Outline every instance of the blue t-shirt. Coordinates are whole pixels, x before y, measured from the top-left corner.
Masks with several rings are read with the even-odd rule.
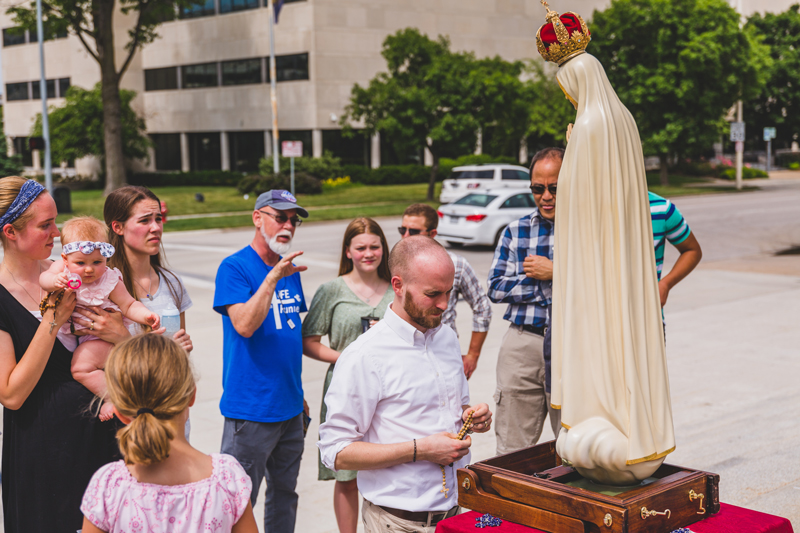
[[[250,338],[243,337],[235,329],[225,306],[247,302],[256,292],[271,269],[250,245],[224,259],[217,272],[214,302],[214,309],[223,316],[223,393],[220,403],[220,410],[225,417],[259,422],[281,422],[297,416],[303,409],[303,393],[301,380],[302,360],[302,341],[300,312],[307,312],[299,272],[284,278],[277,283],[270,309],[263,323]]]

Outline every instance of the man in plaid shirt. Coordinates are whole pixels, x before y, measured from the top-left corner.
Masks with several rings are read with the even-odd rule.
[[[453,289],[448,301],[448,306],[442,317],[442,323],[449,325],[457,334],[456,323],[456,305],[460,295],[469,304],[473,312],[473,323],[471,340],[467,354],[462,356],[466,376],[468,380],[477,367],[477,362],[487,335],[492,314],[491,303],[481,285],[473,269],[464,257],[448,252],[455,266],[455,275]],[[430,206],[426,204],[413,204],[404,211],[402,219],[402,226],[398,229],[402,237],[421,234],[433,238],[437,235],[438,221],[438,213]]]
[[[560,428],[560,411],[551,407],[549,395],[545,389],[545,364],[543,352],[543,337],[548,325],[548,311],[552,296],[553,239],[557,180],[565,151],[560,148],[547,148],[535,154],[531,164],[531,188],[537,208],[530,214],[508,225],[496,250],[490,271],[488,296],[493,302],[510,304],[503,318],[511,323],[501,345],[497,365],[497,387],[495,392],[497,453],[503,454],[535,445],[540,437],[545,419],[549,413],[551,426],[556,437]]]

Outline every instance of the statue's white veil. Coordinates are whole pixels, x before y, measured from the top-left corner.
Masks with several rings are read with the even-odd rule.
[[[564,90],[577,104],[577,115],[559,175],[555,225],[552,337],[552,405],[561,409],[562,432],[558,440],[558,453],[577,467],[582,474],[599,482],[627,485],[650,475],[675,447],[664,340],[643,154],[639,134],[633,117],[618,98],[598,60],[586,52],[564,63],[556,77]]]

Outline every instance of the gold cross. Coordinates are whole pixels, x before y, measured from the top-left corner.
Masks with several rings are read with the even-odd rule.
[[[55,321],[55,316],[53,317],[53,321],[49,322],[50,325],[49,334],[52,334],[53,329],[57,324]],[[53,314],[55,315],[55,313]]]

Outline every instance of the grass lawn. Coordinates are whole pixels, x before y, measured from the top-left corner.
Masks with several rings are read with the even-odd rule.
[[[234,187],[160,187],[151,189],[168,207],[168,222],[165,227],[165,231],[176,231],[247,226],[251,224],[251,215],[242,213],[253,210],[255,198],[245,199]],[[398,216],[411,203],[424,202],[428,184],[373,186],[354,185],[327,190],[322,195],[298,195],[298,203],[311,211],[309,221],[321,221],[354,218],[358,216]],[[669,175],[670,187],[660,187],[658,172],[647,174],[648,188],[663,197],[670,197],[735,191],[735,187],[704,187],[703,183],[712,183],[709,178]],[[99,190],[72,192],[72,214],[58,215],[57,222],[61,223],[75,215],[92,215],[102,220],[103,195]],[[170,219],[171,216],[205,214],[212,213],[233,213],[229,216],[183,219]],[[203,193],[205,202],[196,202],[195,193]],[[439,182],[434,195],[438,198],[441,188]],[[431,202],[434,207],[439,203]]]
[[[164,230],[171,231],[248,226],[251,222],[251,215],[238,213],[252,210],[256,199],[252,195],[246,200],[234,187],[162,187],[151,189],[168,207],[168,221]],[[311,211],[310,221],[318,221],[353,218],[357,216],[388,216],[399,215],[411,203],[424,202],[428,184],[412,184],[408,185],[374,186],[354,185],[326,191],[320,195],[298,195],[298,203]],[[91,215],[102,219],[103,198],[101,190],[77,191],[72,193],[72,214],[59,215],[56,222],[61,223],[75,215]],[[170,216],[229,212],[237,214],[231,216],[170,220]],[[194,199],[195,193],[203,193],[205,202],[198,202]],[[439,195],[441,184],[437,184],[435,195]]]

